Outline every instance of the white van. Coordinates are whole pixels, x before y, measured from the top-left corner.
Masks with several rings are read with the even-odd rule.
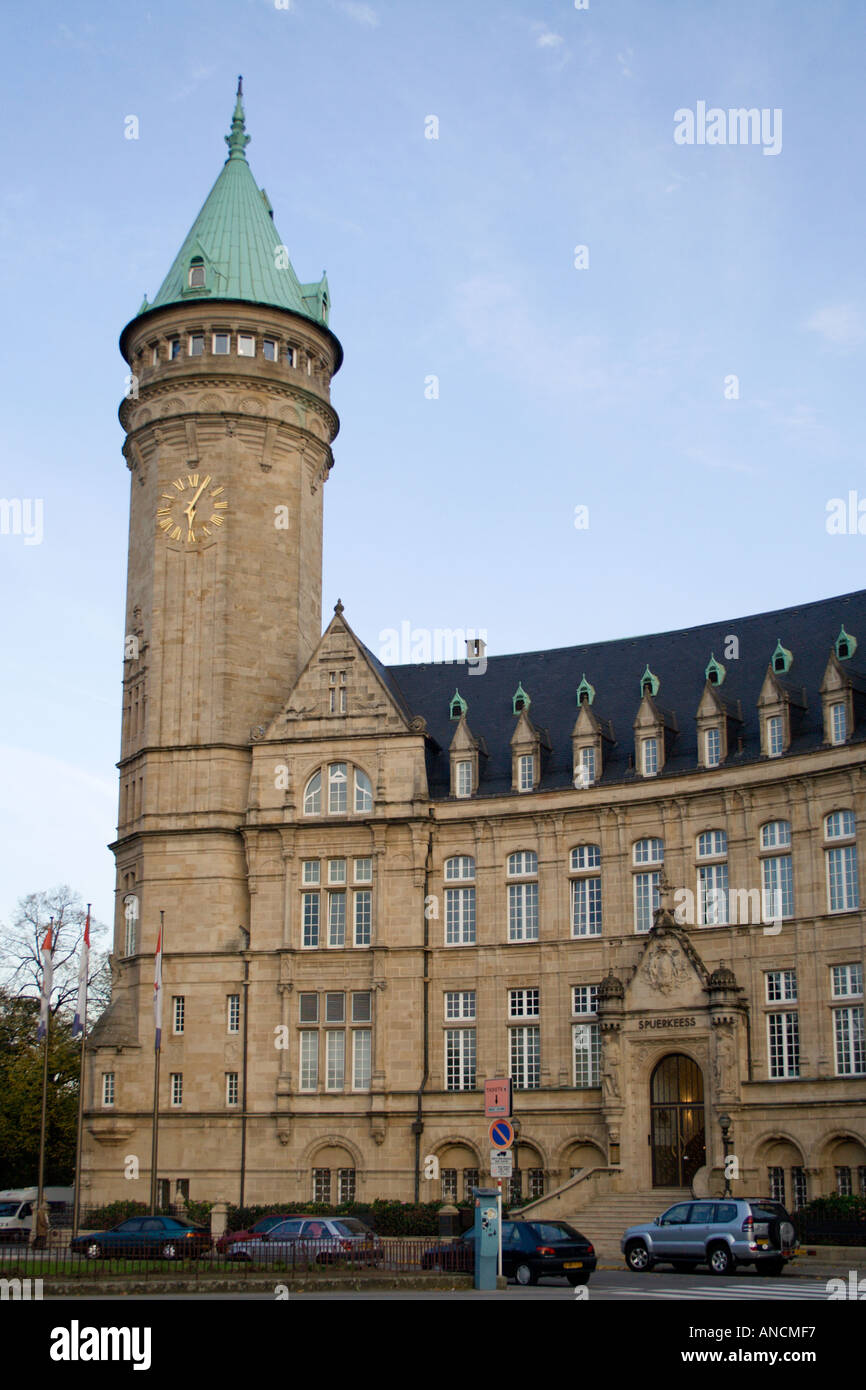
[[[35,1187],[0,1190],[0,1244],[29,1241],[34,1222],[39,1188]],[[71,1216],[74,1193],[74,1187],[44,1187],[43,1192],[44,1199],[49,1205],[52,1226],[71,1224],[66,1219]]]

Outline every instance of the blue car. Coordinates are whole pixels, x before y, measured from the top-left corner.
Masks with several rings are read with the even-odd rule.
[[[129,1218],[109,1230],[78,1236],[71,1241],[70,1248],[84,1254],[86,1258],[97,1259],[105,1257],[124,1258],[160,1258],[171,1260],[199,1257],[211,1249],[211,1236],[207,1229],[182,1218],[149,1215]]]

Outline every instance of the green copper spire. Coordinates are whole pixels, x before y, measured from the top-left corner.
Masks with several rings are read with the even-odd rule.
[[[319,282],[301,284],[290,262],[287,248],[277,230],[268,196],[257,186],[244,153],[251,137],[246,133],[242,83],[239,79],[230,133],[224,138],[230,153],[154,300],[141,306],[139,313],[166,305],[199,299],[244,301],[286,309],[320,324],[327,324],[331,299],[325,274]]]
[[[239,76],[237,93],[230,134],[224,137],[226,143],[230,151],[229,158],[245,158],[245,147],[250,141],[251,137],[245,133],[245,119],[242,101],[242,76]]]

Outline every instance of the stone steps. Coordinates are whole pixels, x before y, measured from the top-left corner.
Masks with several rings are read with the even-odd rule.
[[[621,1260],[620,1241],[623,1232],[630,1226],[651,1221],[677,1201],[691,1200],[692,1194],[688,1189],[655,1189],[642,1194],[606,1194],[593,1200],[590,1205],[572,1213],[563,1210],[561,1218],[568,1221],[593,1243],[599,1256],[605,1259]]]

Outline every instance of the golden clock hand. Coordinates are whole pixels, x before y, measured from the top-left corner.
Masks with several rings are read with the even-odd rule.
[[[192,498],[185,511],[186,515],[189,516],[190,512],[194,510],[196,504],[200,496],[211,480],[209,474],[201,484]]]

